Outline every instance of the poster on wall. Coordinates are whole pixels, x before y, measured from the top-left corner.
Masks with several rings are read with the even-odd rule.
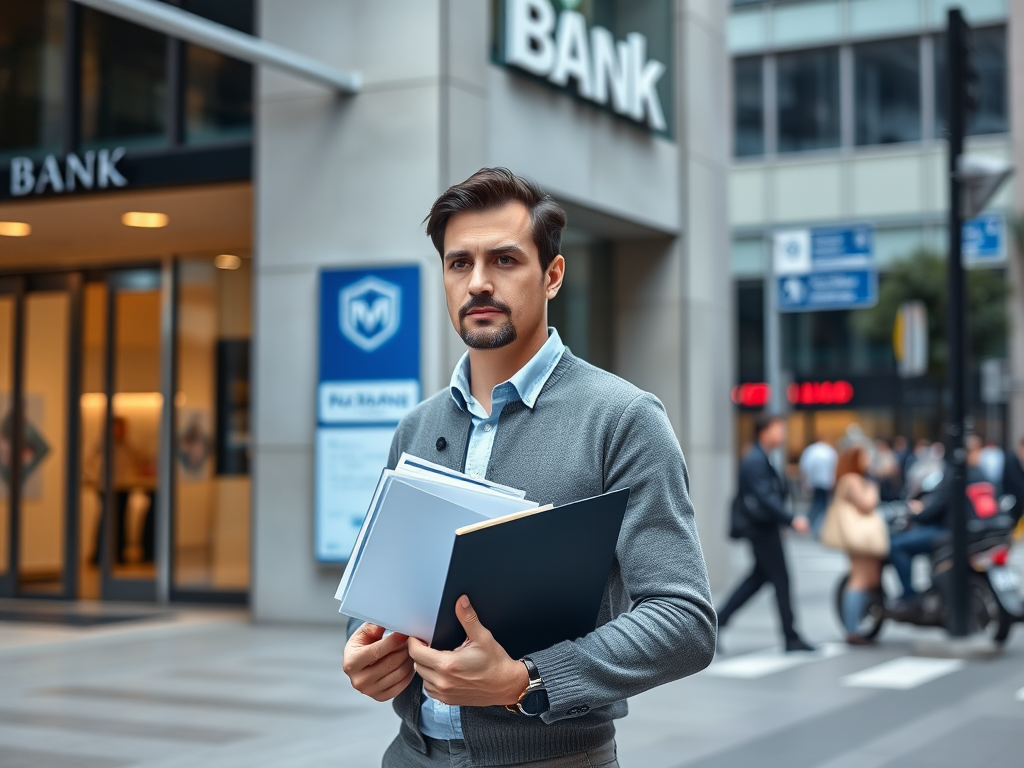
[[[315,555],[319,562],[344,562],[349,556],[381,472],[386,464],[391,441],[399,420],[420,401],[420,279],[418,266],[332,269],[320,272],[319,373],[317,399],[315,506]]]

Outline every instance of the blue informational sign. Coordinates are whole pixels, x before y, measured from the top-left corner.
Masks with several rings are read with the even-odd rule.
[[[874,239],[872,226],[860,224],[851,226],[792,230],[777,232],[774,237],[774,272],[777,283],[778,309],[784,312],[796,312],[864,308],[877,304],[878,279],[874,256]]]
[[[1006,256],[1006,223],[1003,213],[985,213],[962,224],[962,257],[965,264],[974,266],[1003,264]]]
[[[806,275],[792,275],[779,277],[779,311],[790,312],[828,310],[869,307],[877,303],[878,284],[877,271],[862,269],[814,273]]]
[[[394,431],[401,418],[420,402],[420,274],[417,266],[324,270],[320,275],[319,382],[317,396],[315,549],[318,561],[341,562],[348,558],[387,457]]]

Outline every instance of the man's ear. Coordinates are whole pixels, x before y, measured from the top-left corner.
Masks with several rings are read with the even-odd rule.
[[[548,300],[554,299],[557,295],[563,282],[565,269],[565,259],[561,254],[557,254],[549,265],[545,275],[545,284],[546,296]]]

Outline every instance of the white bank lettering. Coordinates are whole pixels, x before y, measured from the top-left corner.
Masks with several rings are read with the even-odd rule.
[[[57,155],[47,155],[38,167],[30,157],[15,157],[10,162],[10,193],[12,197],[24,196],[31,193],[41,194],[49,190],[57,193],[74,192],[79,186],[84,190],[101,189],[128,186],[128,181],[117,168],[117,163],[127,154],[125,148],[90,150],[80,156],[73,152],[65,155],[63,173]]]
[[[661,131],[668,127],[656,87],[666,68],[662,62],[647,58],[647,38],[639,33],[629,33],[624,40],[616,41],[609,30],[596,26],[588,31],[585,17],[577,11],[565,10],[557,15],[549,0],[505,0],[505,62],[564,87],[573,81],[579,95],[598,104],[609,106],[617,113]]]

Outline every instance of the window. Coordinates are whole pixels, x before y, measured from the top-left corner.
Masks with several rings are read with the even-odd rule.
[[[612,368],[612,262],[611,243],[585,230],[569,228],[563,234],[561,251],[568,265],[563,284],[557,296],[549,305],[549,324],[557,329],[563,342],[579,357],[599,367]]]
[[[736,341],[736,370],[739,382],[761,382],[765,380],[763,301],[764,291],[762,280],[736,281]]]
[[[116,142],[134,147],[159,145],[165,143],[168,108],[166,67],[167,47],[165,36],[114,17],[85,8],[82,21],[81,138],[84,146]]]
[[[969,112],[967,130],[969,136],[1009,132],[1008,107],[1006,27],[973,29],[971,40],[974,62],[978,77],[975,89],[977,105]],[[935,95],[937,136],[945,135],[945,118],[948,84],[946,80],[946,48],[945,35],[937,35],[935,39]]]
[[[250,140],[252,133],[253,70],[251,65],[195,45],[185,45],[185,143],[192,144]],[[185,0],[182,4],[183,9],[246,33],[252,33],[254,28],[253,0]]]
[[[0,116],[0,156],[10,156],[29,150],[55,151],[61,144],[62,66],[64,3],[60,0],[44,0],[40,2],[25,2],[21,0],[0,0]]]
[[[761,57],[735,59],[733,68],[734,82],[734,152],[737,157],[760,155],[764,154],[765,148],[764,123],[763,61]]]
[[[856,145],[886,144],[921,140],[920,45],[918,38],[910,38],[854,46]]]
[[[838,147],[840,142],[839,49],[830,48],[782,54],[777,57],[778,147],[779,152],[789,152]]]

